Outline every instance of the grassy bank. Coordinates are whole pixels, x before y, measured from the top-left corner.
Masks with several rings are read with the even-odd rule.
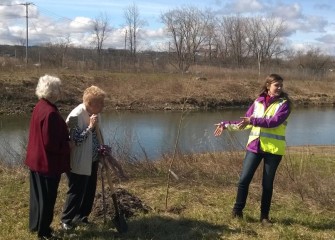
[[[284,69],[269,69],[259,76],[255,70],[241,69],[232,70],[230,69],[199,66],[195,69],[191,69],[189,73],[182,74],[176,73],[140,73],[119,73],[104,71],[77,71],[69,69],[45,69],[41,68],[29,69],[1,70],[0,75],[0,85],[3,90],[0,94],[1,101],[0,106],[0,114],[29,113],[36,102],[35,89],[39,77],[45,74],[53,74],[59,76],[63,83],[63,97],[59,104],[61,112],[67,113],[81,101],[82,93],[85,88],[93,84],[100,86],[109,94],[106,102],[105,111],[124,109],[129,110],[177,110],[183,107],[190,109],[217,109],[231,107],[239,107],[249,105],[259,92],[260,86],[268,73],[277,72],[285,78],[285,87],[296,105],[311,106],[320,105],[333,106],[335,101],[335,75],[330,74],[321,79],[315,79],[315,76],[307,76],[301,73],[288,72]]]
[[[91,219],[95,224],[88,228],[79,228],[70,234],[66,234],[59,230],[59,220],[66,190],[66,180],[62,179],[57,201],[53,226],[64,239],[193,239],[299,239],[307,240],[324,239],[334,239],[335,233],[335,193],[334,189],[335,181],[335,153],[332,147],[304,147],[289,149],[279,168],[275,185],[271,215],[275,225],[271,227],[263,227],[259,222],[261,167],[257,172],[251,185],[244,220],[232,219],[230,215],[236,192],[236,184],[241,167],[243,152],[228,152],[212,154],[177,156],[172,167],[173,171],[178,175],[179,179],[170,178],[169,193],[167,197],[167,174],[172,158],[166,157],[156,162],[122,162],[130,178],[129,182],[115,183],[138,197],[153,210],[146,214],[140,213],[136,216],[128,219],[129,233],[118,235],[112,223],[104,223],[102,218],[94,212]],[[29,191],[28,170],[21,166],[10,167],[1,165],[0,174],[0,206],[2,210],[0,217],[0,239],[36,239],[27,231],[28,217],[28,197]],[[101,188],[99,183],[98,193]]]

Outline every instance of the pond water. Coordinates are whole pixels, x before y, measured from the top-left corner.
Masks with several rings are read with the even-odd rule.
[[[213,132],[215,128],[214,124],[223,120],[235,120],[244,115],[246,109],[228,109],[219,111],[175,112],[132,112],[126,111],[106,113],[102,113],[102,127],[106,142],[110,144],[117,153],[130,156],[134,159],[141,159],[146,158],[152,160],[159,158],[164,154],[172,154],[177,145],[177,150],[184,153],[197,152],[207,152],[224,151],[234,149],[243,149],[246,143],[249,131],[229,132],[225,132],[221,137],[214,137]],[[335,128],[332,123],[335,118],[335,112],[333,108],[302,108],[293,110],[289,120],[286,137],[288,146],[311,145],[331,145],[335,144]],[[29,116],[2,116],[0,119],[0,140],[2,143],[0,149],[0,156],[3,160],[9,154],[11,158],[19,158],[25,146],[26,142],[29,124]]]

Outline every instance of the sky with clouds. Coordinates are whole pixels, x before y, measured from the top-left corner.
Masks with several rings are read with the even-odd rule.
[[[122,48],[124,44],[124,25],[125,21],[124,14],[125,9],[134,4],[138,7],[140,18],[145,21],[142,31],[142,48],[154,49],[158,46],[165,43],[163,26],[160,19],[161,14],[180,7],[193,6],[203,9],[210,9],[217,14],[230,16],[238,14],[242,16],[274,16],[283,18],[288,26],[286,40],[294,49],[305,49],[309,47],[317,47],[328,53],[335,55],[335,6],[332,0],[227,0],[141,0],[134,1],[122,0],[101,0],[97,1],[87,0],[34,0],[30,1],[8,0],[0,0],[0,44],[19,45],[25,41],[26,31],[26,8],[24,4],[28,3],[29,27],[29,46],[46,43],[56,43],[68,37],[74,45],[86,47],[92,46],[91,25],[93,19],[103,13],[108,15],[112,26],[114,30],[111,36],[105,41],[105,47]]]

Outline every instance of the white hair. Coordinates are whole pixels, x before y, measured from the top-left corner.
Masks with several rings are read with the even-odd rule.
[[[52,76],[48,75],[44,75],[43,77],[40,77],[36,88],[35,93],[38,98],[39,99],[43,98],[48,99],[55,96],[59,96],[60,94],[60,90],[61,80],[57,77]]]

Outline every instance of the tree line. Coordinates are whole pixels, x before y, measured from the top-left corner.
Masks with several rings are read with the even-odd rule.
[[[101,14],[93,20],[92,30],[93,40],[91,49],[77,48],[72,45],[70,37],[65,37],[55,42],[29,48],[29,56],[30,62],[57,67],[71,67],[97,69],[106,69],[122,71],[151,69],[157,71],[163,71],[168,68],[173,67],[176,71],[187,72],[194,64],[241,68],[257,68],[259,73],[266,67],[271,65],[294,66],[314,74],[321,74],[333,68],[334,57],[323,54],[319,49],[312,46],[305,52],[291,50],[284,40],[287,26],[284,20],[274,17],[245,17],[237,15],[233,16],[221,16],[208,9],[203,10],[192,6],[176,8],[161,14],[161,21],[165,27],[166,33],[166,50],[139,50],[139,43],[146,41],[141,33],[146,23],[141,17],[140,11],[136,4],[132,4],[124,10],[125,28],[124,49],[104,48],[105,42],[112,33],[111,17],[107,14]],[[10,46],[15,48],[15,59],[21,60],[24,54],[23,46]],[[0,46],[0,53],[6,53],[5,46]]]

